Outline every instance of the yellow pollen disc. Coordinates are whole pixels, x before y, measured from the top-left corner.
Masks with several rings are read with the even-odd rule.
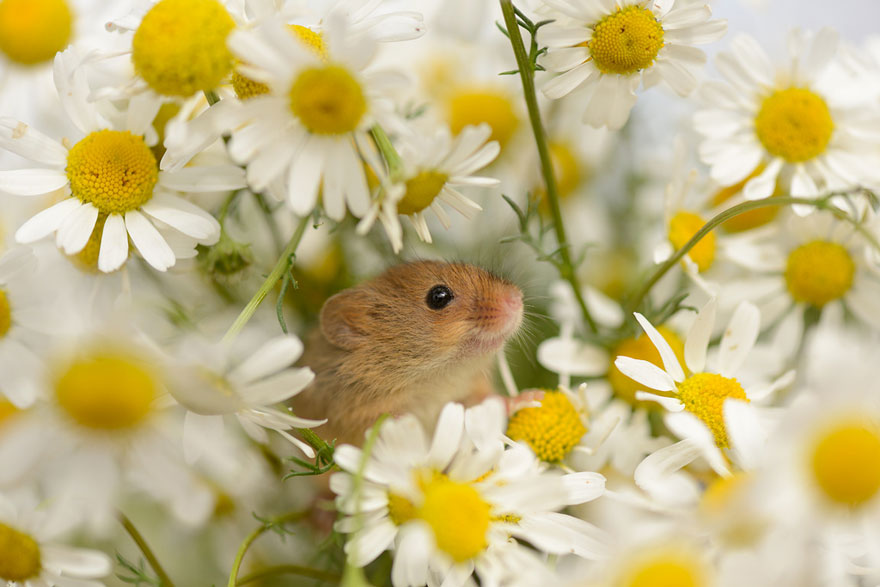
[[[417,517],[426,522],[432,529],[437,547],[445,552],[456,562],[462,562],[473,558],[480,554],[488,545],[486,537],[490,521],[490,505],[484,501],[477,490],[469,485],[455,482],[440,477],[428,483],[424,490],[424,501],[417,511]]]
[[[11,582],[22,582],[39,575],[41,571],[41,555],[39,546],[35,540],[29,535],[16,530],[5,524],[0,523],[0,569],[0,579]]]
[[[663,46],[664,32],[662,27],[650,10],[638,5],[631,5],[618,10],[602,19],[594,28],[592,37],[587,45],[594,63],[602,73],[628,75],[652,66],[657,55]]]
[[[226,44],[227,35],[236,27],[234,21],[222,4],[217,0],[160,0],[143,18],[134,35],[132,47],[132,60],[136,73],[145,80],[153,90],[162,95],[188,97],[198,92],[210,90],[218,86],[232,70],[233,57]]]
[[[512,100],[505,92],[491,89],[481,90],[460,90],[452,94],[448,100],[447,109],[448,120],[451,131],[457,135],[468,125],[478,125],[485,122],[493,129],[489,140],[495,140],[503,148],[517,129],[519,122]]]
[[[21,411],[13,404],[4,398],[0,397],[0,427],[5,422],[9,420]]]
[[[103,214],[119,214],[136,209],[151,199],[158,176],[158,167],[154,156],[141,137],[126,131],[102,130],[91,133],[73,146],[68,155],[66,171],[73,195],[85,203],[91,203]]]
[[[0,52],[4,53],[10,60],[22,65],[35,65],[52,60],[57,52],[62,50],[68,45],[72,32],[72,23],[73,17],[66,0],[0,0]]]
[[[678,397],[688,411],[695,415],[710,429],[719,448],[727,448],[729,443],[723,416],[723,404],[726,399],[731,398],[748,402],[743,388],[735,378],[728,378],[712,373],[696,373],[678,384]]]
[[[344,134],[355,130],[367,110],[366,100],[360,83],[343,67],[336,65],[329,65],[321,67],[309,68],[300,73],[289,91],[290,106],[291,110],[309,131],[316,134],[331,135]]]
[[[0,340],[7,334],[10,329],[12,324],[11,307],[6,292],[2,289],[0,289]]]
[[[755,129],[758,138],[769,153],[782,158],[791,163],[807,161],[821,155],[826,149],[831,138],[834,126],[830,111],[823,98],[808,89],[795,87],[777,91],[765,98],[755,119]]]
[[[399,526],[417,517],[416,507],[410,500],[405,497],[389,492],[388,495],[388,507],[389,517],[394,524]]]
[[[774,220],[779,212],[779,207],[769,206],[748,211],[733,217],[724,222],[721,226],[725,231],[733,233],[741,232],[766,225]],[[711,202],[713,206],[719,206],[741,192],[747,182],[764,171],[765,166],[761,163],[752,173],[738,183],[723,188],[717,191],[712,198]],[[772,196],[781,195],[778,184]]]
[[[151,410],[151,404],[158,394],[158,384],[148,369],[134,358],[107,353],[75,361],[56,379],[55,392],[59,406],[75,421],[85,427],[100,430],[121,430],[135,427],[147,417]]]
[[[668,237],[673,246],[677,250],[683,247],[703,226],[706,222],[697,214],[683,210],[676,213],[670,221]],[[704,237],[689,251],[688,255],[697,266],[700,272],[707,270],[713,264],[716,248],[716,239],[714,231]]]
[[[611,359],[608,372],[608,378],[613,390],[618,397],[637,407],[653,408],[657,405],[653,402],[646,402],[635,400],[636,391],[643,390],[644,386],[634,381],[625,375],[613,364],[617,356],[625,356],[648,361],[663,369],[662,360],[659,353],[650,340],[646,335],[642,335],[637,338],[627,338],[620,342],[610,353]],[[657,329],[673,350],[680,364],[684,365],[684,344],[680,337],[668,327],[661,325]]]
[[[880,426],[875,422],[855,417],[852,419],[839,422],[824,431],[817,439],[812,449],[811,468],[814,479],[822,493],[834,503],[849,506],[859,506],[874,498],[880,490]]]
[[[246,100],[257,96],[266,94],[270,92],[269,86],[242,75],[234,70],[231,77],[231,82],[237,97],[241,100]],[[300,25],[288,25],[289,29],[297,39],[301,42],[324,61],[327,59],[327,49],[322,34]]]
[[[406,190],[404,196],[398,203],[398,213],[405,215],[414,214],[423,210],[429,206],[439,194],[448,179],[448,175],[438,171],[423,171],[406,181]]]
[[[705,563],[695,554],[685,550],[657,549],[639,555],[629,562],[620,580],[613,584],[622,587],[705,587],[709,585],[708,573]]]
[[[847,249],[837,243],[817,240],[803,245],[793,250],[789,255],[784,276],[788,290],[795,301],[808,303],[818,308],[822,307],[827,303],[843,296],[852,286],[855,270],[855,264]]]
[[[542,461],[554,463],[562,461],[587,431],[577,411],[569,399],[562,391],[545,392],[540,407],[528,407],[518,410],[511,416],[506,434],[515,441],[525,441]]]

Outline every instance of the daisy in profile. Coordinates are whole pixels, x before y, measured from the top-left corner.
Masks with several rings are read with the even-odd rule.
[[[65,113],[82,134],[73,140],[56,141],[23,123],[10,119],[0,119],[0,146],[45,167],[0,172],[0,190],[22,196],[36,196],[55,192],[61,200],[39,213],[19,227],[15,236],[19,243],[30,243],[55,233],[57,246],[69,255],[79,253],[92,241],[99,241],[98,270],[112,272],[125,263],[129,255],[129,238],[146,262],[162,272],[175,264],[178,256],[163,232],[176,233],[189,243],[190,250],[197,244],[213,244],[219,237],[219,224],[210,214],[179,196],[178,192],[208,192],[244,188],[243,171],[231,165],[192,167],[175,172],[161,172],[146,139],[153,119],[151,115],[131,104],[126,112],[119,112],[87,101],[88,89],[82,70],[76,70],[78,56],[71,48],[55,58],[55,80]]]
[[[244,359],[238,357],[242,352],[241,344],[213,343],[189,336],[180,348],[173,366],[169,368],[171,394],[188,410],[184,425],[184,451],[188,461],[194,462],[205,448],[224,432],[223,414],[234,414],[247,434],[257,442],[268,443],[267,429],[276,431],[313,459],[314,453],[310,446],[292,436],[288,431],[293,428],[313,427],[325,422],[299,418],[285,410],[275,407],[304,389],[314,379],[314,374],[309,368],[291,368],[302,353],[302,343],[293,335],[282,335],[264,341]]]
[[[797,29],[789,34],[789,64],[776,67],[755,39],[742,34],[731,41],[731,51],[719,54],[715,64],[727,81],[706,83],[701,94],[710,107],[695,114],[695,129],[705,137],[699,149],[702,160],[711,167],[711,177],[724,186],[729,186],[747,179],[742,192],[747,200],[769,197],[777,187],[777,181],[794,196],[812,198],[823,192],[859,185],[874,185],[879,179],[880,160],[873,147],[878,139],[873,104],[860,100],[863,93],[856,80],[830,75],[838,47],[837,32],[825,27],[813,36]],[[813,207],[796,207],[795,212],[809,213]]]
[[[701,455],[719,474],[728,475],[730,441],[735,432],[728,429],[727,404],[731,402],[747,403],[754,400],[763,399],[792,382],[794,373],[789,371],[771,383],[757,382],[745,388],[734,376],[744,364],[758,337],[760,324],[759,310],[752,304],[744,302],[737,307],[721,339],[716,370],[706,370],[708,345],[715,325],[716,302],[713,298],[700,310],[687,335],[684,345],[684,358],[687,374],[667,341],[645,317],[636,312],[635,317],[659,353],[663,364],[662,369],[647,361],[619,355],[614,363],[621,372],[652,391],[636,391],[636,399],[655,401],[665,409],[664,421],[667,427],[684,441],[661,450],[692,460]]]
[[[319,38],[323,52],[308,48],[279,21],[271,20],[251,30],[237,30],[230,37],[229,44],[240,63],[236,70],[250,80],[268,86],[269,90],[245,101],[238,110],[228,149],[233,159],[248,166],[248,178],[252,188],[259,192],[277,181],[289,206],[298,217],[310,214],[318,203],[320,192],[322,208],[331,219],[342,220],[347,208],[358,218],[369,210],[370,201],[365,172],[356,144],[369,142],[368,129],[385,115],[379,93],[396,81],[397,77],[367,69],[376,51],[376,42],[362,35],[352,35],[342,19],[331,18]]]
[[[488,584],[505,584],[516,579],[523,584],[545,584],[553,576],[534,551],[516,542],[521,538],[543,553],[570,553],[590,559],[602,558],[607,550],[604,533],[584,521],[556,512],[562,507],[595,499],[604,492],[604,478],[597,474],[560,475],[545,470],[525,445],[516,444],[506,449],[502,440],[505,408],[501,400],[490,400],[466,411],[458,404],[448,404],[441,413],[433,439],[429,442],[417,419],[410,415],[384,422],[371,455],[347,444],[336,448],[336,462],[345,472],[331,476],[331,487],[337,494],[337,509],[346,516],[336,524],[339,531],[352,534],[345,548],[353,565],[364,566],[390,547],[394,549],[394,562],[391,574],[394,587],[429,584],[467,585],[475,573]],[[354,477],[364,464],[363,487],[358,494]]]
[[[543,91],[549,99],[558,99],[583,86],[592,91],[583,114],[583,121],[595,127],[622,128],[636,100],[636,90],[641,83],[647,88],[663,81],[682,97],[689,94],[698,86],[695,71],[706,62],[705,53],[692,46],[717,41],[727,30],[726,20],[711,20],[711,10],[705,0],[680,0],[676,2],[629,0],[606,2],[599,0],[543,0],[555,22],[539,29],[539,42],[550,49],[541,62],[548,71],[561,73],[544,84]]]
[[[403,142],[400,152],[404,167],[399,177],[392,177],[385,165],[376,161],[373,165],[378,165],[379,191],[369,211],[358,226],[360,233],[366,233],[377,218],[381,220],[396,253],[402,248],[402,233],[399,227],[398,215],[408,216],[420,239],[428,243],[432,241],[425,214],[428,209],[432,210],[444,226],[449,227],[449,218],[440,203],[444,203],[470,219],[482,208],[460,192],[461,187],[490,187],[500,183],[499,179],[471,175],[491,163],[498,155],[500,148],[497,142],[488,140],[493,130],[485,123],[476,127],[466,126],[454,139],[448,129],[444,127],[432,136],[411,136]]]
[[[113,568],[113,563],[107,555],[95,550],[70,546],[59,540],[64,532],[71,529],[68,516],[63,509],[56,507],[42,508],[33,495],[21,493],[14,496],[0,494],[0,543],[3,549],[0,559],[0,580],[16,587],[46,587],[56,585],[71,587],[93,587],[104,584],[97,580],[109,575]]]

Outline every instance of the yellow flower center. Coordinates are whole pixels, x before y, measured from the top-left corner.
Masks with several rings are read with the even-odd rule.
[[[631,5],[619,9],[614,13],[607,16],[595,25],[592,38],[588,43],[590,54],[596,66],[602,73],[628,75],[652,66],[657,55],[663,46],[664,30],[650,10],[638,5]]]
[[[103,130],[93,132],[74,145],[69,151],[66,171],[73,195],[85,203],[91,203],[103,214],[119,214],[136,209],[151,199],[158,176],[158,167],[154,156],[141,137],[126,131]]]
[[[834,126],[830,111],[824,99],[807,88],[792,88],[778,90],[765,98],[755,119],[755,128],[758,138],[769,153],[782,158],[791,163],[807,161],[820,155],[825,151],[830,140]]]
[[[438,171],[423,171],[406,181],[406,190],[404,196],[398,203],[398,213],[405,215],[414,214],[423,210],[428,207],[439,194],[448,179],[448,175]]]
[[[389,517],[394,524],[399,526],[417,517],[417,511],[415,506],[410,500],[405,497],[389,492],[388,495],[388,505]]]
[[[133,357],[108,353],[98,354],[73,362],[55,381],[55,394],[59,405],[73,420],[84,427],[100,430],[119,430],[132,428],[139,424],[149,415],[153,401],[157,397],[159,384],[146,366]]]
[[[3,398],[0,398],[0,427],[5,422],[9,420],[19,413],[19,411],[14,404]]]
[[[483,500],[479,492],[470,485],[451,481],[444,477],[439,476],[424,487],[424,501],[417,511],[417,517],[426,522],[432,529],[437,547],[445,552],[456,562],[461,562],[477,557],[488,545],[487,536],[490,520],[490,505]]]
[[[0,51],[13,61],[22,65],[35,65],[52,60],[57,52],[62,50],[67,46],[71,36],[73,16],[66,0],[1,0],[0,5]]]
[[[766,225],[774,220],[779,212],[779,207],[772,206],[751,210],[733,217],[724,222],[721,226],[725,231],[734,233],[741,232]],[[761,163],[752,173],[738,183],[722,188],[715,193],[711,201],[713,206],[719,206],[741,192],[747,182],[764,171],[765,166]],[[782,195],[778,184],[772,196]]]
[[[793,250],[789,255],[784,275],[788,290],[795,301],[808,303],[818,308],[822,307],[827,303],[843,296],[852,286],[855,270],[855,264],[850,254],[841,244],[818,240],[803,245]]]
[[[261,95],[269,93],[270,89],[268,85],[258,82],[240,74],[236,71],[232,72],[231,82],[234,90],[237,96],[240,100],[246,100]],[[288,25],[289,30],[294,34],[295,38],[299,40],[323,60],[326,61],[327,57],[327,49],[322,34],[300,25]]]
[[[828,499],[837,504],[852,506],[859,506],[874,498],[880,490],[880,427],[877,423],[857,417],[837,423],[824,431],[816,440],[812,449],[811,460],[811,470],[818,487]]]
[[[457,135],[468,125],[476,126],[482,123],[488,124],[492,130],[489,140],[495,140],[503,148],[517,129],[519,122],[513,102],[505,92],[492,89],[466,89],[457,91],[450,96],[447,106],[447,113],[449,125],[452,132]]]
[[[0,569],[0,579],[11,582],[22,582],[39,575],[42,567],[40,548],[36,541],[29,535],[16,530],[5,524],[0,523]]]
[[[642,335],[637,338],[627,338],[620,342],[610,353],[611,360],[608,372],[608,378],[613,390],[618,397],[637,407],[653,408],[657,405],[653,402],[646,402],[635,400],[635,391],[644,390],[644,386],[636,382],[625,375],[615,366],[614,362],[617,356],[625,356],[647,361],[663,369],[662,360],[658,351],[646,335]],[[668,327],[661,325],[657,329],[672,349],[680,364],[684,365],[684,344],[680,337]]]
[[[615,585],[623,587],[707,587],[710,583],[705,563],[694,553],[684,549],[663,548],[641,553],[630,561],[621,578]]]
[[[673,246],[677,250],[681,248],[704,226],[705,222],[698,214],[683,210],[676,213],[670,220],[668,237]],[[714,231],[705,236],[688,252],[688,256],[694,261],[700,272],[707,270],[713,263],[716,250],[716,239]]]
[[[309,68],[300,73],[289,91],[290,109],[309,131],[316,134],[331,135],[344,134],[355,130],[367,110],[366,100],[360,83],[343,67],[337,65]]]
[[[564,392],[546,392],[539,407],[528,407],[520,409],[512,415],[508,424],[507,435],[515,441],[525,441],[542,461],[554,463],[562,461],[587,431],[578,412]]]
[[[719,448],[728,448],[729,442],[723,417],[723,404],[726,399],[730,398],[748,402],[743,388],[735,378],[728,378],[712,373],[696,373],[678,384],[678,397],[688,411],[695,415],[710,429]]]
[[[11,308],[6,291],[0,288],[0,340],[7,334],[10,329],[12,324]]]
[[[135,70],[149,85],[156,92],[162,95],[188,97],[200,91],[206,91],[215,88],[232,71],[233,57],[226,44],[227,35],[235,28],[235,22],[221,3],[216,0],[161,0],[146,13],[134,35],[132,49],[132,59]]]

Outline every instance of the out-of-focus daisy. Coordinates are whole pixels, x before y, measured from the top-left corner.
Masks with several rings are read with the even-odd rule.
[[[132,103],[126,112],[107,111],[110,119],[105,118],[95,105],[86,101],[88,90],[82,70],[75,70],[77,55],[69,49],[56,58],[55,80],[66,113],[82,134],[78,140],[57,142],[23,123],[9,119],[0,120],[0,146],[47,167],[0,172],[0,189],[16,195],[31,196],[60,192],[61,200],[24,223],[16,233],[16,241],[30,243],[56,232],[56,244],[68,254],[80,253],[92,240],[99,241],[98,268],[106,273],[117,269],[128,260],[129,239],[147,262],[162,272],[175,264],[177,255],[156,226],[176,231],[193,243],[212,244],[219,238],[219,225],[210,214],[178,196],[176,192],[201,192],[245,188],[243,172],[234,166],[193,167],[174,172],[159,171],[155,157],[144,138],[153,120]]]
[[[276,431],[313,458],[314,450],[287,432],[291,429],[316,426],[324,422],[304,419],[274,407],[298,393],[313,380],[314,374],[309,368],[289,368],[302,354],[302,343],[294,335],[275,337],[267,340],[245,358],[240,359],[241,349],[225,343],[211,343],[189,336],[182,345],[175,364],[169,369],[171,395],[188,409],[184,426],[184,447],[187,460],[193,463],[199,456],[202,449],[223,433],[223,414],[234,414],[247,434],[256,441],[264,444],[268,442],[267,429]]]
[[[254,189],[260,191],[279,181],[290,208],[300,217],[309,214],[318,202],[319,191],[323,209],[331,219],[342,220],[347,206],[357,218],[363,216],[369,208],[369,196],[364,169],[355,143],[369,141],[367,134],[370,127],[383,116],[380,94],[396,77],[367,69],[376,50],[375,42],[364,36],[351,35],[343,21],[333,17],[319,39],[323,52],[307,48],[279,22],[270,21],[252,30],[233,32],[228,43],[241,62],[236,70],[252,81],[267,85],[270,91],[245,101],[237,111],[228,150],[233,158],[248,166],[248,179]]]
[[[383,3],[372,0],[336,0],[322,4],[319,10],[315,5],[308,6],[304,11],[300,5],[292,9],[293,3],[287,3],[290,8],[284,7],[281,12],[282,16],[289,18],[291,22],[311,28],[320,27],[336,14],[344,16],[351,24],[351,31],[355,34],[365,34],[379,42],[388,42],[412,40],[421,37],[425,32],[424,16],[419,12],[412,10],[394,10],[387,12],[381,10]]]
[[[760,199],[770,196],[776,188],[777,180],[795,197],[815,197],[824,191],[876,183],[880,164],[876,151],[877,131],[873,104],[858,101],[861,92],[855,80],[829,82],[827,73],[837,51],[837,33],[826,27],[813,36],[795,29],[789,36],[790,63],[784,67],[775,67],[757,41],[742,34],[731,42],[731,51],[719,55],[715,63],[727,82],[708,82],[701,92],[711,107],[695,114],[695,127],[705,138],[700,147],[700,156],[711,168],[712,177],[725,187],[747,179],[743,189],[745,199]],[[797,212],[812,211],[811,207],[797,207]]]
[[[66,513],[58,507],[39,508],[33,496],[23,495],[14,500],[0,494],[0,542],[3,550],[0,559],[0,579],[14,587],[50,587],[56,585],[75,587],[93,587],[104,583],[96,580],[109,575],[113,568],[112,560],[105,554],[95,550],[70,546],[59,541],[63,532],[70,529]]]
[[[191,471],[185,468],[176,437],[179,426],[166,395],[161,359],[146,345],[127,336],[93,327],[92,331],[68,338],[59,336],[44,353],[45,365],[34,376],[42,386],[43,396],[32,407],[16,415],[4,430],[3,441],[0,445],[0,485],[29,483],[44,488],[48,498],[77,513],[80,521],[96,532],[106,532],[114,520],[115,510],[131,493],[131,473],[136,470],[143,489],[162,500],[180,520],[195,524],[203,522],[211,512],[213,496]]]
[[[809,308],[820,309],[843,305],[857,317],[875,328],[880,328],[880,278],[875,267],[870,261],[874,251],[872,242],[850,224],[837,219],[829,212],[822,211],[803,218],[792,216],[783,231],[757,234],[750,244],[757,253],[737,259],[751,274],[725,286],[722,301],[731,306],[744,299],[755,301],[770,322],[786,316],[785,320],[792,322],[792,336],[799,339],[804,327],[804,311]]]
[[[706,62],[705,54],[692,45],[712,42],[722,37],[727,28],[725,20],[711,20],[711,11],[705,0],[688,0],[668,3],[651,1],[619,0],[615,2],[562,0],[543,0],[554,16],[559,13],[558,21],[539,29],[539,42],[550,49],[541,62],[549,71],[562,73],[544,84],[543,92],[550,99],[560,98],[580,86],[591,88],[593,92],[584,110],[583,121],[595,127],[605,126],[616,130],[624,125],[636,100],[635,91],[642,82],[646,88],[664,81],[681,96],[690,94],[698,83],[694,71]]]
[[[606,550],[602,533],[586,522],[555,512],[566,505],[585,502],[600,496],[604,488],[602,476],[591,474],[556,475],[542,470],[532,453],[521,444],[505,450],[501,439],[505,408],[501,401],[491,400],[466,412],[460,405],[450,404],[443,409],[430,446],[418,421],[410,415],[384,423],[371,455],[347,445],[336,448],[336,462],[345,472],[331,477],[331,488],[338,494],[337,508],[348,516],[336,524],[340,531],[354,533],[345,547],[351,561],[359,567],[368,563],[389,547],[395,549],[392,583],[396,586],[420,585],[440,580],[452,585],[466,585],[475,571],[482,580],[497,584],[516,579],[524,582],[548,580],[548,570],[531,551],[520,546],[515,539],[523,539],[539,550],[550,553],[572,553],[588,558],[600,558]],[[354,477],[367,458],[361,492],[356,494]]]
[[[384,166],[379,168],[380,187],[388,196],[379,194],[357,228],[362,233],[368,231],[377,217],[381,217],[396,253],[402,248],[401,232],[399,228],[388,229],[388,224],[397,220],[397,214],[408,216],[420,238],[426,242],[432,242],[424,211],[431,208],[444,226],[449,227],[449,217],[440,205],[442,201],[469,219],[482,208],[460,192],[459,188],[469,186],[490,187],[500,183],[496,178],[475,176],[471,175],[491,163],[501,150],[496,141],[487,142],[492,131],[486,123],[476,127],[466,127],[454,139],[446,128],[437,131],[433,137],[411,137],[401,146],[400,154],[404,163],[400,178],[392,178]],[[391,205],[396,207],[396,213],[383,209]]]
[[[622,373],[654,391],[650,392],[636,391],[636,399],[656,401],[667,410],[663,420],[669,429],[688,442],[677,445],[681,452],[697,450],[719,474],[729,474],[728,462],[725,452],[730,446],[730,434],[725,416],[725,403],[730,402],[747,402],[765,397],[791,382],[793,373],[788,372],[770,384],[763,383],[751,385],[747,391],[734,375],[743,364],[755,344],[759,333],[760,315],[756,307],[746,301],[739,305],[731,318],[720,343],[717,371],[706,371],[707,352],[715,321],[716,303],[713,298],[700,310],[686,337],[684,348],[684,361],[690,374],[686,374],[673,350],[660,333],[641,314],[635,313],[636,318],[661,356],[663,363],[663,370],[647,361],[619,355],[614,363]]]

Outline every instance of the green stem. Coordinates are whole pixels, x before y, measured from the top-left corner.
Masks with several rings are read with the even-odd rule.
[[[130,520],[122,512],[118,512],[118,518],[122,525],[138,547],[158,577],[160,584],[164,587],[175,587],[173,583],[146,542],[143,537]]]
[[[209,105],[212,106],[220,101],[218,94],[213,90],[207,90],[203,92]]]
[[[388,167],[390,178],[394,181],[401,178],[403,171],[403,164],[402,160],[382,127],[377,124],[370,128],[371,136],[372,136]]]
[[[242,577],[237,581],[236,585],[242,585],[275,575],[286,574],[292,574],[316,579],[320,581],[332,583],[337,583],[341,577],[336,573],[295,565],[286,564],[269,567],[246,575]]]
[[[276,526],[301,519],[305,514],[302,510],[285,514],[275,518],[255,529],[246,537],[240,546],[233,563],[228,582],[228,587],[235,587],[238,583],[238,573],[244,557],[249,548],[256,539],[268,530]]]
[[[812,205],[821,208],[826,208],[827,198],[817,200],[793,197],[774,197],[759,200],[743,202],[719,213],[700,228],[684,246],[674,252],[663,264],[658,267],[647,281],[643,283],[640,289],[630,297],[625,309],[625,314],[629,316],[636,311],[644,298],[653,286],[703,238],[711,231],[731,218],[758,208],[799,204]]]
[[[570,284],[582,313],[592,332],[597,332],[597,326],[586,305],[571,257],[560,206],[558,188],[553,168],[545,130],[543,126],[537,101],[532,65],[523,43],[516,17],[516,10],[511,0],[499,0],[518,68],[531,125],[538,151],[542,173],[546,188],[546,194],[550,208],[562,262],[560,269],[561,277]]]
[[[258,307],[291,264],[293,256],[299,244],[310,221],[310,216],[302,218],[293,235],[275,265],[272,271],[223,337],[223,341],[231,341],[241,330],[254,314]]]

